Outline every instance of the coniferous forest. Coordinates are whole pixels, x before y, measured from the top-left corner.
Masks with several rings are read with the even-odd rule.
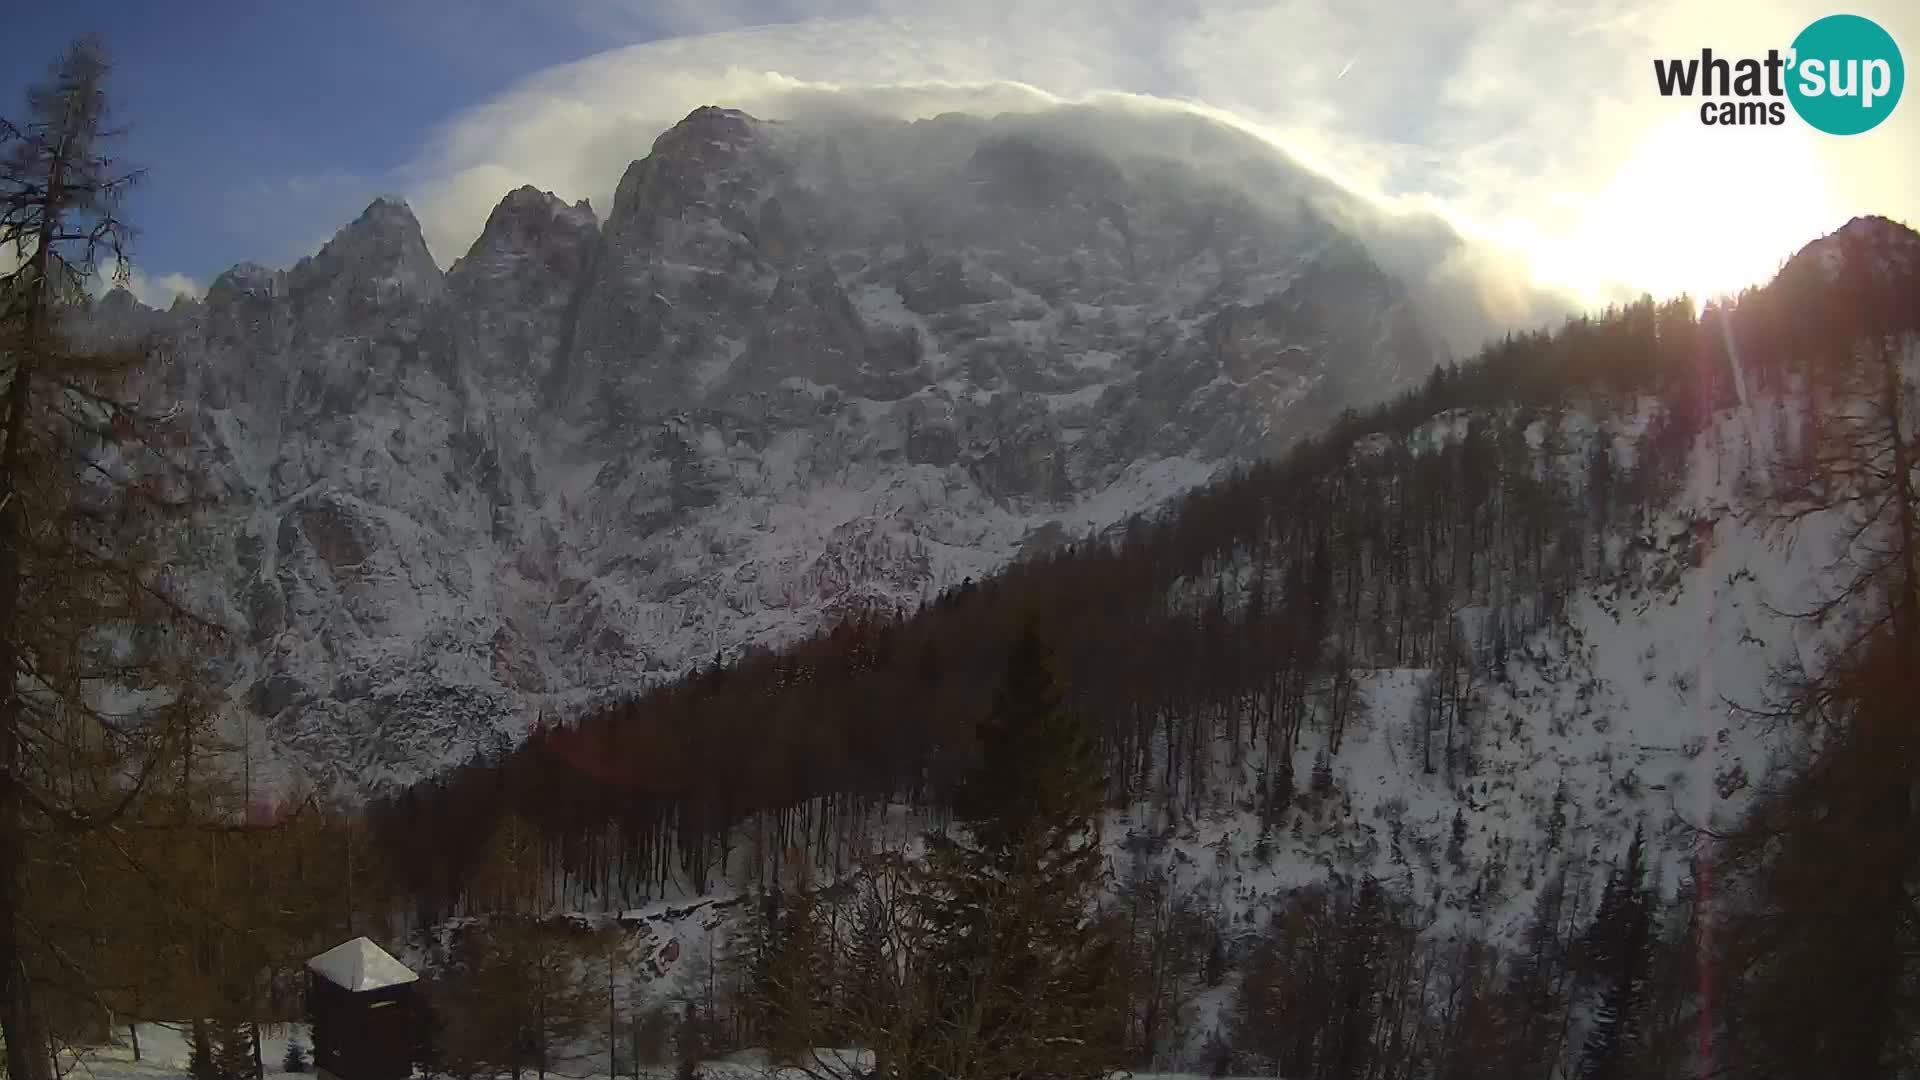
[[[1494,343],[1399,398],[1365,410],[1118,530],[1061,541],[908,611],[862,610],[793,647],[739,654],[583,716],[556,717],[436,778],[353,807],[294,793],[262,812],[218,732],[221,702],[206,660],[221,632],[172,581],[161,541],[209,501],[138,349],[89,350],[63,327],[126,241],[100,45],[83,41],[60,60],[0,157],[0,239],[29,257],[0,281],[7,420],[0,432],[0,669],[0,1004],[10,1077],[38,1080],[137,1021],[188,1021],[195,1077],[262,1076],[260,1022],[295,1018],[302,959],[347,935],[410,943],[427,976],[415,1063],[429,1076],[699,1073],[713,1059],[750,1046],[807,1075],[892,1080],[1105,1077],[1126,1069],[1333,1080],[1905,1076],[1916,1071],[1916,675],[1920,668],[1919,235],[1884,219],[1858,219],[1735,299],[1642,301]],[[1523,723],[1485,704],[1565,630],[1573,604],[1674,570],[1716,526],[1667,512],[1732,417],[1765,467],[1740,495],[1741,527],[1769,533],[1827,521],[1842,541],[1818,602],[1794,613],[1822,645],[1772,676],[1766,700],[1712,705],[1783,739],[1734,824],[1643,818],[1575,843],[1561,799],[1544,812],[1539,842],[1487,837],[1489,763]],[[1415,835],[1399,816],[1349,829],[1354,858],[1321,860],[1305,838],[1352,806],[1334,763],[1361,729],[1401,747],[1406,770],[1458,803],[1440,836]],[[1245,855],[1221,841],[1219,866],[1291,867],[1281,889],[1250,901],[1183,885],[1184,838],[1236,814],[1258,830]],[[705,947],[662,958],[626,914],[639,908],[700,924]],[[1405,715],[1367,700],[1385,672],[1412,679]],[[1493,932],[1487,911],[1529,897],[1524,925]],[[1547,715],[1541,740],[1567,739],[1575,717]]]

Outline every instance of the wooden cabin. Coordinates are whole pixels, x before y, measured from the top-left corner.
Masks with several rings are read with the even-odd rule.
[[[369,939],[362,936],[335,947],[307,961],[307,1014],[310,1025],[315,1066],[322,1080],[405,1080],[412,1075],[420,1016],[415,973]]]

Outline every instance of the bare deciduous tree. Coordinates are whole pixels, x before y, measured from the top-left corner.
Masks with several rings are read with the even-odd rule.
[[[75,1034],[76,1013],[104,1014],[117,990],[114,967],[97,946],[108,907],[87,902],[86,880],[145,880],[124,825],[141,815],[148,796],[175,779],[213,714],[197,670],[213,628],[183,604],[169,558],[178,537],[171,529],[200,502],[172,417],[143,398],[141,373],[151,351],[140,343],[108,340],[79,326],[88,286],[108,263],[122,281],[130,230],[118,213],[121,198],[139,178],[107,152],[113,141],[106,88],[110,66],[99,40],[81,38],[28,93],[23,121],[0,121],[0,248],[12,264],[0,283],[0,622],[0,1013],[10,1077],[47,1080],[53,1069],[48,1047]]]

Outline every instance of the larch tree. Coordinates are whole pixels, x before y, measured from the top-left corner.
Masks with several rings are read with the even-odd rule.
[[[213,712],[199,671],[213,627],[189,611],[170,560],[181,519],[201,501],[172,417],[140,378],[150,350],[140,345],[106,344],[80,326],[89,285],[108,267],[122,280],[130,232],[118,208],[139,175],[112,157],[107,84],[110,66],[100,41],[82,38],[69,47],[27,96],[22,119],[0,121],[0,254],[12,266],[0,275],[0,660],[0,1020],[11,1078],[48,1080],[54,1067],[49,1049],[108,1013],[117,992],[115,964],[96,947],[114,913],[85,901],[120,883],[145,880],[127,828],[205,730]]]

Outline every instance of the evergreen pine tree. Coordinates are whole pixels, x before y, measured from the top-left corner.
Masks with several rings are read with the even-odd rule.
[[[190,1053],[188,1071],[192,1080],[220,1080],[215,1064],[212,1037],[208,1023],[203,1020],[194,1020],[191,1024],[189,1034]]]
[[[1365,878],[1348,908],[1335,969],[1335,1004],[1328,1057],[1334,1078],[1357,1078],[1366,1075],[1373,1057],[1372,1036],[1379,1013],[1380,964],[1387,920],[1386,899],[1377,881],[1370,875]]]
[[[1119,959],[1115,941],[1092,922],[1089,909],[1099,886],[1102,860],[1097,831],[1104,781],[1098,745],[1083,720],[1064,708],[1048,650],[1030,619],[1015,640],[987,718],[979,730],[980,756],[955,793],[954,816],[965,838],[931,835],[922,896],[930,936],[931,1010],[916,1048],[934,1073],[948,1077],[1032,1075],[1105,1076],[1122,1057],[1123,1007],[1108,976]]]
[[[676,1059],[675,1080],[698,1080],[703,1075],[699,1064],[707,1051],[703,1034],[704,1020],[696,1005],[690,1003],[685,1006],[675,1038]]]
[[[1567,953],[1559,930],[1566,899],[1566,872],[1564,863],[1547,874],[1536,897],[1532,916],[1510,961],[1506,985],[1509,1010],[1513,1018],[1508,1049],[1508,1075],[1519,1077],[1543,1076],[1550,1073],[1551,1044],[1563,1002],[1561,992]]]
[[[1217,1028],[1210,1032],[1202,1047],[1201,1060],[1205,1067],[1206,1075],[1215,1079],[1227,1076],[1231,1068],[1233,1055],[1232,1047]]]
[[[1637,827],[1625,861],[1611,876],[1589,932],[1590,959],[1599,993],[1593,1025],[1583,1046],[1579,1074],[1582,1080],[1617,1080],[1627,1075],[1641,1036],[1641,1007],[1644,999],[1652,925],[1651,899],[1645,886],[1644,829]]]
[[[1325,752],[1317,755],[1311,775],[1311,790],[1316,799],[1324,798],[1332,792],[1334,786],[1331,762]]]
[[[1281,999],[1288,957],[1284,945],[1291,940],[1285,932],[1281,919],[1277,917],[1255,940],[1242,970],[1242,977],[1235,989],[1228,1014],[1232,1045],[1242,1052],[1262,1055],[1275,1061],[1279,1058],[1279,1035],[1283,1031]]]
[[[430,1004],[436,995],[430,991],[425,995],[416,999],[412,1012],[409,1034],[412,1056],[420,1075],[430,1080],[449,1072],[446,1042],[446,1019]]]
[[[1211,931],[1208,950],[1204,965],[1204,982],[1207,987],[1217,987],[1224,983],[1229,967],[1225,946],[1224,936],[1216,925]]]
[[[744,1034],[751,1039],[758,1039],[765,1030],[774,994],[771,988],[779,918],[783,899],[777,885],[769,884],[750,894],[735,946],[729,950],[728,962],[745,987],[743,1006]]]
[[[791,890],[772,915],[771,936],[764,959],[760,995],[766,1044],[777,1062],[796,1062],[804,1051],[824,1043],[830,1015],[820,1004],[830,988],[828,947],[809,876],[802,861]]]
[[[236,1021],[226,1021],[216,1024],[213,1033],[213,1070],[219,1080],[256,1080],[255,1055],[250,1025]]]
[[[308,1065],[305,1047],[296,1039],[290,1039],[287,1045],[282,1064],[283,1071],[289,1073],[303,1073],[307,1071]]]
[[[1279,753],[1275,763],[1272,779],[1266,790],[1262,816],[1262,829],[1281,823],[1292,804],[1295,793],[1295,779],[1291,751]]]
[[[659,1064],[666,1060],[666,1051],[671,1034],[672,1014],[664,1008],[655,1007],[646,1010],[631,1022],[628,1038],[631,1058],[634,1064],[634,1075],[638,1076],[642,1067]]]

